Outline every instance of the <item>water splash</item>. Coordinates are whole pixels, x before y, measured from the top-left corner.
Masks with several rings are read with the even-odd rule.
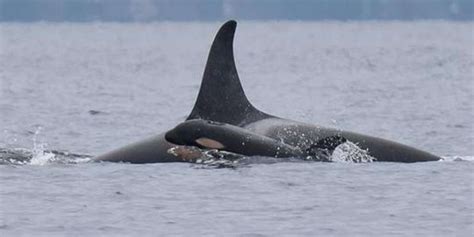
[[[51,164],[73,164],[90,162],[92,157],[91,155],[76,154],[64,151],[50,150],[47,149],[47,143],[39,142],[38,137],[43,127],[38,126],[33,134],[33,149],[17,148],[0,148],[0,164],[11,165],[36,165],[41,166]]]
[[[52,153],[45,152],[47,144],[45,143],[39,143],[38,140],[38,136],[42,130],[42,126],[38,126],[33,136],[33,143],[32,156],[29,162],[29,164],[34,165],[44,165],[48,163],[54,161],[55,157],[57,156]]]
[[[52,164],[74,164],[92,162],[92,156],[88,155],[80,154],[76,154],[63,151],[49,150],[42,149],[37,147],[36,150],[32,149],[18,148],[12,148],[8,149],[4,148],[0,148],[0,165],[38,165],[40,166]]]
[[[336,148],[330,158],[332,162],[356,163],[364,163],[373,162],[377,159],[371,156],[370,156],[367,150],[362,149],[354,143],[349,141],[347,141]]]

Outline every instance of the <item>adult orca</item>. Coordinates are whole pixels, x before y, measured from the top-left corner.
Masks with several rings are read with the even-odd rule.
[[[237,23],[232,20],[222,25],[215,38],[210,50],[201,85],[194,107],[186,120],[203,119],[223,123],[239,127],[250,133],[276,140],[293,147],[304,148],[330,137],[335,137],[339,136],[357,144],[360,148],[368,151],[370,155],[378,161],[399,162],[415,162],[440,160],[441,158],[430,153],[388,140],[351,132],[293,121],[265,113],[254,107],[247,98],[241,85],[234,60],[233,45],[234,36]],[[158,135],[113,151],[97,157],[96,161],[104,161],[138,163],[177,162],[183,161],[167,152],[169,149],[178,146],[166,140],[163,133]]]

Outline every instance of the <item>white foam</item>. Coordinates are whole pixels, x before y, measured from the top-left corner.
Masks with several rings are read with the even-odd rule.
[[[473,162],[474,160],[474,156],[442,156],[442,160],[440,161],[469,161]]]
[[[47,149],[45,149],[47,145],[46,143],[40,143],[37,141],[37,137],[40,133],[42,129],[42,127],[38,127],[35,132],[33,138],[33,144],[32,157],[29,163],[31,165],[45,165],[52,161],[56,158],[56,155],[52,153],[44,151]]]
[[[33,156],[31,159],[29,163],[31,165],[45,165],[49,163],[54,160],[55,160],[56,156],[55,154],[46,152],[44,151],[35,151],[33,152]]]
[[[375,158],[369,155],[367,150],[362,149],[355,144],[349,141],[347,141],[336,148],[331,156],[331,160],[334,162],[358,163],[363,163],[372,162],[376,160]]]

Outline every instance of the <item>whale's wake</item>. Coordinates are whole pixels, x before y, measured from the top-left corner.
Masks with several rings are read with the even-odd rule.
[[[0,165],[36,165],[59,164],[74,164],[90,162],[93,156],[81,154],[76,154],[64,151],[50,150],[42,149],[36,146],[31,150],[23,148],[11,148],[13,149],[0,148]]]
[[[199,168],[236,168],[243,167],[255,164],[270,164],[282,162],[324,162],[347,163],[368,163],[376,161],[374,157],[370,156],[367,151],[360,148],[352,142],[348,141],[338,146],[331,155],[322,158],[308,157],[300,158],[296,157],[286,158],[278,158],[258,156],[249,157],[229,152],[216,150],[202,150],[196,147],[184,146],[179,146],[171,148],[168,152],[178,154],[184,152],[191,153],[182,161],[191,163]],[[0,165],[35,165],[66,164],[76,164],[93,162],[93,156],[84,154],[78,154],[65,151],[52,150],[44,149],[44,146],[40,145],[32,149],[20,148],[0,148]],[[456,162],[461,161],[474,162],[474,156],[443,156],[441,161],[448,162]]]

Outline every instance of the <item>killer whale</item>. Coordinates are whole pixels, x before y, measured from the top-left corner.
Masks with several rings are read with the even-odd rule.
[[[246,156],[264,156],[278,158],[298,157],[303,158],[311,157],[312,160],[329,160],[325,157],[315,157],[323,154],[323,151],[330,155],[338,145],[347,141],[341,136],[327,137],[307,147],[295,147],[274,139],[254,133],[240,127],[228,124],[208,120],[196,119],[191,119],[179,124],[165,134],[165,139],[174,144],[186,146],[192,146],[205,149],[214,149],[229,152]]]
[[[265,136],[259,135],[237,126],[208,120],[196,119],[191,119],[179,124],[165,134],[165,139],[169,142],[179,145],[194,146],[201,148],[222,150],[248,156],[266,156],[280,158],[302,156],[304,152],[300,149]]]
[[[233,41],[237,23],[232,20],[223,24],[216,35],[210,50],[197,99],[193,108],[186,120],[193,120],[197,119],[214,121],[239,127],[251,133],[279,141],[293,147],[302,148],[310,146],[325,138],[339,136],[357,144],[360,148],[368,151],[371,156],[375,157],[377,161],[400,162],[416,162],[441,160],[440,157],[421,150],[388,140],[371,136],[289,120],[265,113],[253,106],[247,98],[242,87],[236,68],[233,50]],[[107,153],[97,157],[95,161],[104,161],[138,163],[175,162],[183,161],[166,152],[171,148],[179,145],[170,142],[165,139],[165,132],[155,136]]]

